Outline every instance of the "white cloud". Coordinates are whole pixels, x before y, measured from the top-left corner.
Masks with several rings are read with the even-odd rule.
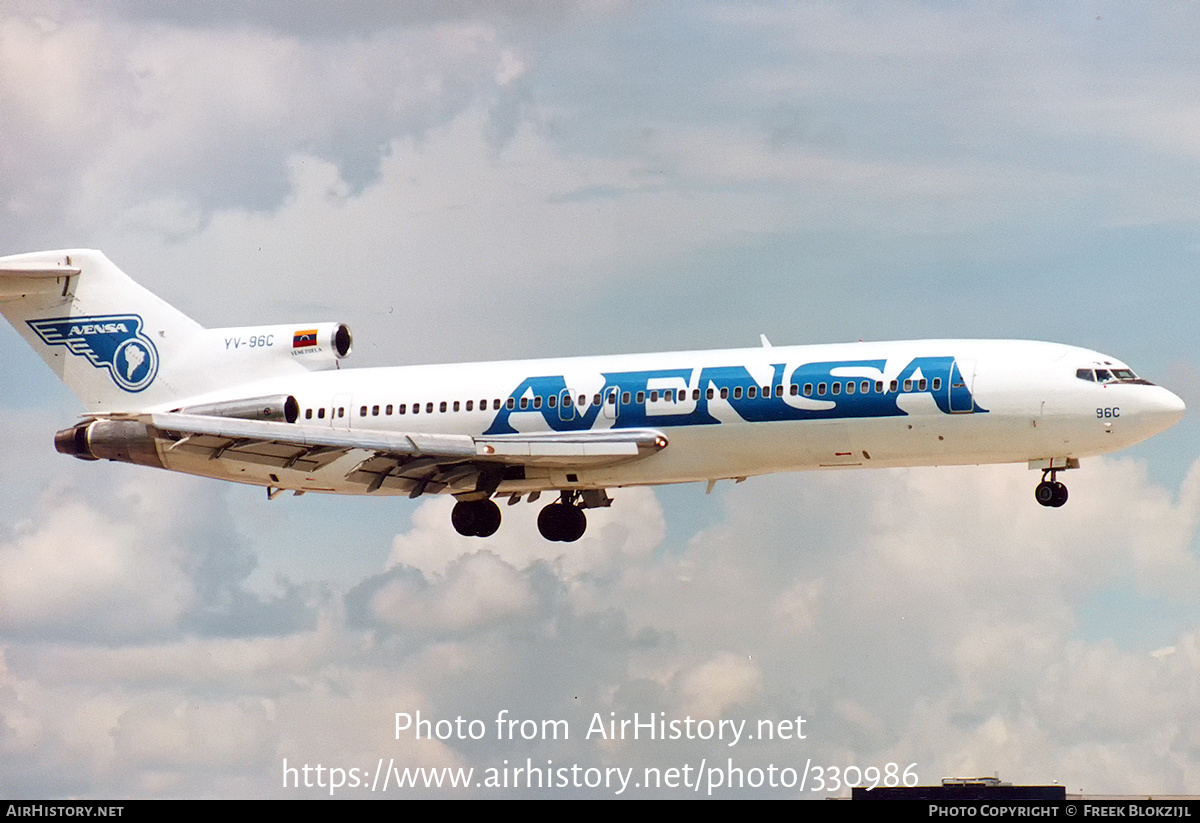
[[[45,222],[58,216],[79,237],[124,224],[176,234],[216,208],[248,202],[259,208],[277,205],[287,183],[281,161],[290,152],[313,149],[335,158],[359,180],[370,180],[389,140],[398,134],[419,133],[481,95],[489,97],[498,84],[512,82],[522,72],[520,55],[514,47],[502,48],[489,25],[472,21],[438,23],[409,29],[386,29],[366,37],[305,39],[276,31],[187,28],[162,24],[132,25],[115,18],[68,14],[53,26],[12,13],[0,17],[0,94],[8,103],[0,116],[7,138],[0,162],[11,184],[1,191],[8,214]],[[187,223],[147,208],[146,202],[171,204],[169,211],[189,215]]]
[[[1177,653],[1166,656],[1075,637],[1073,611],[1078,600],[1120,578],[1127,559],[1191,515],[1126,461],[1096,460],[1070,479],[1076,516],[1056,519],[1031,500],[1032,474],[1010,467],[780,476],[727,488],[723,523],[696,535],[681,555],[638,533],[633,525],[660,514],[649,493],[623,494],[578,545],[579,557],[532,537],[534,506],[513,507],[495,542],[468,541],[451,534],[444,501],[419,508],[412,531],[395,539],[392,569],[363,590],[370,621],[348,628],[337,610],[326,610],[317,630],[274,637],[168,639],[150,644],[11,646],[3,682],[6,763],[35,747],[44,764],[72,762],[90,783],[140,794],[189,794],[208,784],[255,795],[277,793],[281,761],[374,761],[382,752],[406,765],[486,765],[521,751],[503,745],[393,739],[393,714],[421,709],[423,717],[491,720],[501,706],[517,717],[570,717],[580,735],[594,712],[663,712],[666,718],[807,718],[805,752],[831,762],[919,762],[921,777],[1000,771],[1008,779],[1071,781],[1094,791],[1180,791],[1200,768],[1191,755],[1195,632],[1170,638]],[[640,743],[579,740],[539,748],[548,758],[649,765],[664,753]],[[666,753],[733,756],[748,764],[784,757],[780,740],[730,750],[726,743],[691,740]],[[1030,522],[1051,536],[1033,553],[1005,554],[1000,518],[1018,535]],[[1090,577],[1062,560],[1101,540],[1113,571]],[[1156,521],[1113,515],[1144,507],[1154,509]],[[1146,586],[1161,597],[1167,584],[1162,575],[1147,575]],[[1168,551],[1166,567],[1188,573]]]
[[[65,631],[113,637],[137,636],[173,628],[181,616],[196,603],[197,594],[183,567],[187,560],[178,547],[147,539],[127,512],[113,512],[106,516],[85,503],[68,498],[50,503],[35,525],[30,524],[0,548],[0,624],[6,631],[21,634],[43,631]],[[112,502],[115,507],[137,508],[138,502],[133,495],[117,496]]]
[[[652,492],[646,489],[633,488],[613,491],[613,507],[584,510],[589,524],[584,536],[572,545],[545,541],[537,531],[536,519],[542,508],[555,500],[555,495],[549,493],[533,504],[523,502],[508,507],[501,498],[502,524],[500,530],[485,542],[457,535],[451,526],[450,515],[454,502],[452,498],[436,498],[421,504],[413,514],[413,529],[394,538],[389,564],[415,567],[430,575],[444,575],[460,554],[485,547],[514,568],[525,568],[539,560],[550,562],[568,579],[578,579],[585,576],[618,574],[631,563],[638,565],[646,561],[662,540],[665,528],[662,512]]]
[[[371,608],[373,615],[386,625],[406,631],[459,632],[493,626],[527,613],[534,606],[534,597],[526,580],[512,567],[490,552],[483,551],[463,556],[449,566],[446,574],[429,581],[398,577],[384,585],[372,599]]]
[[[681,709],[698,718],[713,720],[727,716],[732,710],[756,702],[761,695],[763,685],[761,673],[751,660],[728,653],[720,653],[690,670],[680,673],[678,687],[682,699]]]

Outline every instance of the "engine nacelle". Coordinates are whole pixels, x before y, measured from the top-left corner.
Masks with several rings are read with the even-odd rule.
[[[225,362],[234,357],[241,372],[247,375],[277,373],[279,363],[286,362],[299,365],[310,371],[337,368],[339,361],[350,354],[352,347],[352,335],[348,326],[342,323],[329,322],[312,324],[297,324],[209,329],[201,331],[199,345],[195,350],[198,357],[198,365],[207,358],[219,355]]]
[[[295,423],[299,416],[299,403],[292,395],[275,396],[243,399],[191,406],[178,409],[181,413],[210,416],[279,422]]]
[[[59,431],[55,436],[55,448],[59,453],[71,455],[84,460],[97,460],[104,459],[161,468],[165,468],[157,451],[154,438],[145,424],[136,421],[110,420],[101,419],[80,423],[71,428]]]

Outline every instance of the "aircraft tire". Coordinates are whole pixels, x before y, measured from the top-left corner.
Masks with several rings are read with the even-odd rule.
[[[553,503],[543,508],[537,517],[538,529],[543,538],[552,542],[558,542],[562,540],[565,518],[564,512],[567,507],[560,503]]]
[[[543,508],[538,517],[538,530],[544,538],[553,542],[575,542],[583,535],[586,529],[586,516],[582,510],[576,506],[557,502]]]
[[[451,522],[456,532],[463,536],[475,536],[476,509],[471,501],[457,501],[452,511]]]
[[[499,527],[501,520],[500,508],[492,501],[487,499],[474,501],[459,501],[455,504],[451,517],[453,527],[460,535],[467,536],[488,537],[495,533]]]
[[[493,535],[498,529],[501,523],[501,511],[495,502],[489,499],[477,501],[478,510],[476,514],[476,525],[475,536],[483,538]]]
[[[1054,506],[1057,495],[1055,488],[1056,485],[1060,486],[1063,484],[1053,483],[1046,481],[1041,481],[1035,489],[1035,497],[1038,503],[1047,507]],[[1063,496],[1063,502],[1065,502],[1065,493]]]
[[[564,522],[564,527],[559,539],[563,542],[574,542],[580,539],[586,530],[587,523],[586,516],[583,510],[575,506],[565,506],[567,516]]]

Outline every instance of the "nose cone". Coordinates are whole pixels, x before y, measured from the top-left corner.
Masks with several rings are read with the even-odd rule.
[[[1154,394],[1146,398],[1145,405],[1139,409],[1139,420],[1143,422],[1156,433],[1163,431],[1177,423],[1184,415],[1186,407],[1182,399],[1165,388],[1154,386]]]

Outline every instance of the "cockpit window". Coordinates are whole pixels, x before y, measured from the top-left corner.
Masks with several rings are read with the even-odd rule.
[[[1105,369],[1101,368],[1093,369],[1080,369],[1076,370],[1076,378],[1090,382],[1111,383],[1128,383],[1144,385],[1155,385],[1148,381],[1138,377],[1132,370],[1124,368]]]

